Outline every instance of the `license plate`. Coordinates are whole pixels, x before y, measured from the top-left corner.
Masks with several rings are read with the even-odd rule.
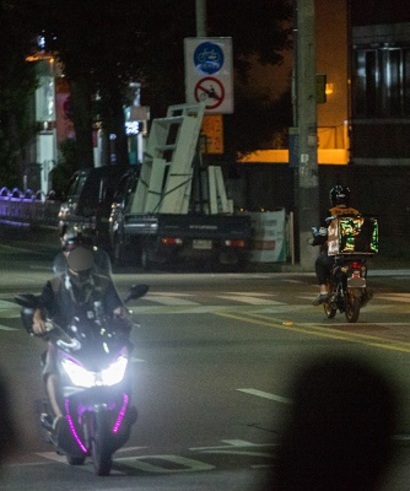
[[[196,249],[212,249],[212,241],[210,240],[200,240],[198,239],[193,241],[193,248]]]
[[[347,279],[347,285],[348,287],[357,288],[365,288],[366,286],[366,279],[361,277],[351,277]]]

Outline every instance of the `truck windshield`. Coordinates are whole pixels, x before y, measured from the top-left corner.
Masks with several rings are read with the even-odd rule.
[[[67,195],[71,198],[78,198],[80,195],[86,181],[87,176],[85,174],[81,174],[79,175],[74,177],[70,183],[67,190]]]

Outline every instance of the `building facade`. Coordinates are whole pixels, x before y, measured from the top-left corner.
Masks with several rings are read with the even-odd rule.
[[[349,3],[350,29],[351,116],[351,162],[356,165],[410,165],[410,10],[407,3],[402,0],[369,0],[365,1],[351,0]]]

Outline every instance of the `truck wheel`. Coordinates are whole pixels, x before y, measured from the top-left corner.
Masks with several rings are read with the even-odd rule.
[[[141,267],[146,271],[148,271],[152,269],[152,263],[150,259],[149,260],[149,255],[147,250],[146,247],[143,247],[141,253]]]
[[[116,238],[113,245],[112,250],[112,256],[113,264],[116,266],[123,266],[125,261],[124,262],[125,253],[123,244],[120,242],[118,238]]]

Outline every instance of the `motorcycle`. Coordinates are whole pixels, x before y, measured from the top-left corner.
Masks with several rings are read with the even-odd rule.
[[[65,329],[47,320],[47,333],[44,338],[55,345],[57,353],[57,365],[60,376],[61,406],[64,410],[64,417],[57,429],[53,429],[53,415],[49,401],[44,401],[44,406],[40,416],[42,428],[48,442],[54,446],[57,453],[65,455],[70,465],[82,465],[87,457],[91,457],[96,475],[104,476],[109,475],[112,465],[112,457],[115,451],[124,445],[130,437],[131,429],[137,418],[137,410],[131,403],[131,384],[129,366],[129,359],[132,347],[128,337],[121,334],[121,320],[106,317],[103,312],[101,302],[94,302],[94,316],[88,312],[87,318],[74,318],[70,326]],[[15,297],[16,302],[21,306],[21,317],[23,325],[30,335],[34,335],[32,328],[33,313],[38,304],[38,297],[31,294],[23,294]],[[133,285],[124,300],[124,304],[130,300],[142,297],[150,288],[146,285]]]
[[[367,290],[367,263],[368,255],[340,255],[335,257],[335,261],[329,279],[329,297],[323,303],[325,313],[328,319],[334,318],[337,312],[344,313],[347,321],[353,323],[357,321],[359,317],[361,308],[365,306],[373,295]]]

